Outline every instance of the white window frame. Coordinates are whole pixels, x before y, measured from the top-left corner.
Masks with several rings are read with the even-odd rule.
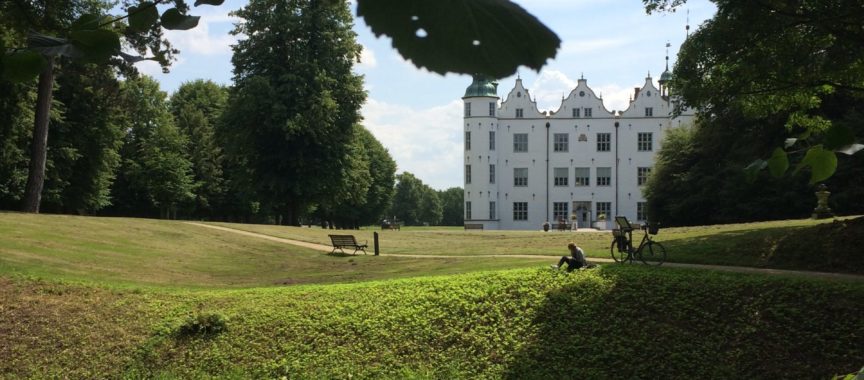
[[[489,149],[490,151],[494,151],[495,149],[495,144],[496,146],[495,140],[496,132],[494,131],[489,131]]]
[[[528,221],[528,202],[513,202],[513,221]]]
[[[557,187],[569,187],[569,168],[565,167],[561,168],[553,168],[553,185]]]
[[[515,110],[516,116],[514,117],[519,118],[523,118],[524,116],[524,110],[521,108],[516,108]]]
[[[513,152],[517,153],[521,153],[528,152],[528,133],[514,133],[513,136]],[[523,140],[524,137],[524,141],[516,141],[519,140]]]
[[[611,167],[597,167],[596,170],[596,186],[611,186],[611,178],[612,176]],[[601,176],[601,169],[605,169],[608,170],[608,176],[605,175]]]
[[[653,151],[653,133],[649,132],[639,132],[637,135],[637,150],[641,152],[646,152]]]
[[[597,140],[597,144],[596,148],[598,152],[607,152],[611,151],[611,133],[597,133],[596,136]]]
[[[528,168],[514,168],[514,187],[528,187]],[[524,172],[524,176],[522,175]]]
[[[649,176],[650,176],[652,169],[651,167],[637,167],[637,185],[640,186],[644,186],[647,181]]]
[[[489,183],[491,184],[495,184],[496,178],[496,165],[494,164],[490,164],[489,167]]]
[[[569,134],[565,133],[554,133],[553,136],[553,152],[569,152]]]
[[[579,187],[583,187],[590,186],[590,167],[575,167],[574,170],[574,186]],[[579,176],[579,172],[586,174],[586,176]]]
[[[466,184],[471,184],[472,177],[471,166],[470,164],[466,164],[465,167],[465,178]]]
[[[470,131],[466,131],[465,134],[465,141],[464,139],[465,145],[465,149],[466,151],[470,151],[471,149],[471,133]]]

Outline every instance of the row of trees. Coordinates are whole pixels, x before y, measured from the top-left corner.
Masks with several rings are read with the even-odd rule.
[[[464,223],[464,193],[462,188],[455,187],[439,191],[434,190],[411,173],[405,172],[397,176],[397,184],[392,206],[387,215],[407,225],[435,225],[458,226]]]
[[[125,62],[91,63],[60,56],[52,63],[50,128],[45,155],[44,185],[40,205],[46,212],[119,215],[171,218],[183,217],[296,224],[301,220],[325,220],[343,228],[375,223],[388,211],[395,192],[395,162],[373,135],[360,125],[359,109],[365,98],[361,78],[350,70],[361,52],[351,28],[352,18],[344,2],[254,0],[236,14],[245,19],[232,33],[249,36],[234,47],[234,87],[228,88],[203,80],[184,84],[169,98],[152,78],[140,76]],[[14,83],[0,79],[0,209],[18,209],[24,201],[31,151],[39,146],[32,141],[37,92],[33,82]],[[51,10],[34,5],[4,3],[0,38],[1,46],[14,46],[24,40],[28,23],[5,22],[12,15],[43,18],[54,25],[50,30],[64,30],[88,12],[102,12],[108,4],[98,1],[68,1]],[[429,215],[413,209],[410,213],[424,217],[406,222],[440,224],[442,207],[435,191],[420,207],[432,207]],[[392,210],[406,210],[419,206],[403,203]],[[165,44],[158,34],[150,40]]]

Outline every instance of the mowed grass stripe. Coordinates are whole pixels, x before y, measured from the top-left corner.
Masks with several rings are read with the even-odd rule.
[[[0,213],[0,274],[15,274],[53,279],[91,281],[121,286],[232,287],[265,286],[285,284],[352,282],[391,278],[462,273],[472,271],[530,267],[540,265],[540,261],[511,258],[418,260],[407,258],[362,256],[352,257],[329,256],[317,251],[262,239],[198,227],[181,222],[127,218],[107,218],[9,213]]]

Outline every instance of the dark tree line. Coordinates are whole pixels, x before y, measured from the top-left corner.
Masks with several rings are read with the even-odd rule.
[[[671,225],[708,224],[810,216],[815,204],[814,190],[817,182],[825,183],[832,193],[829,204],[839,214],[861,214],[864,209],[864,154],[858,153],[864,133],[864,54],[861,43],[864,33],[864,9],[860,1],[821,1],[753,2],[714,0],[718,13],[698,28],[682,46],[674,72],[672,87],[682,106],[695,107],[699,112],[699,120],[691,131],[673,131],[664,143],[655,169],[646,189],[650,218]],[[686,0],[643,0],[649,11],[674,9]]]

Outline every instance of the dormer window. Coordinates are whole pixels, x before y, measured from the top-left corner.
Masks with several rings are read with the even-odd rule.
[[[653,107],[646,107],[645,110],[645,117],[653,117]]]
[[[516,118],[523,118],[523,109],[521,108],[517,108],[516,111]]]
[[[577,118],[581,117],[580,114],[581,109],[579,108],[573,108],[572,111],[572,116],[573,118]]]
[[[592,109],[590,108],[585,108],[584,111],[584,115],[587,119],[588,118],[592,117]]]

